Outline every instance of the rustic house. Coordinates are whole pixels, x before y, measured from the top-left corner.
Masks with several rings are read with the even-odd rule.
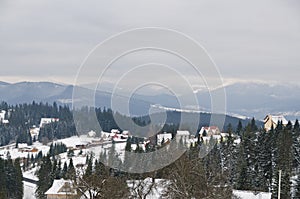
[[[77,192],[75,186],[74,188],[73,184],[71,180],[58,179],[60,180],[55,180],[49,190],[45,192],[45,194],[47,197],[47,199],[73,199],[78,198]]]
[[[272,127],[273,125],[273,128],[276,128],[279,121],[281,121],[284,126],[288,124],[288,122],[285,118],[285,117],[281,115],[278,116],[270,115],[271,114],[267,115],[264,119],[264,127],[266,131],[269,131]]]
[[[221,133],[218,127],[216,126],[210,126],[206,127],[202,127],[199,133],[199,135],[204,137],[205,136],[210,136],[208,137],[216,135],[221,135]]]

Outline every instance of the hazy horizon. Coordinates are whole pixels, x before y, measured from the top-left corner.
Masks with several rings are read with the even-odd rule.
[[[144,3],[137,1],[126,2],[120,1],[101,2],[89,1],[84,3],[77,1],[46,1],[42,3],[35,0],[25,2],[19,1],[1,1],[0,6],[0,35],[2,39],[0,51],[1,65],[1,80],[10,82],[29,81],[46,81],[69,84],[74,83],[78,69],[84,59],[95,46],[109,37],[125,30],[144,27],[158,27],[167,28],[179,31],[193,38],[205,48],[218,67],[221,75],[225,82],[232,80],[275,82],[284,83],[288,82],[295,83],[299,82],[297,72],[300,61],[298,54],[300,50],[300,2],[293,0],[283,2],[279,0],[272,1],[268,0],[260,1],[242,1],[232,0],[224,2],[220,1],[193,1],[187,2],[175,1],[155,1]],[[119,68],[135,63],[129,57],[115,66]],[[85,77],[87,84],[94,73],[90,74]],[[174,65],[180,65],[175,67],[185,67],[175,60]],[[149,57],[147,53],[141,56]],[[133,7],[136,12],[131,12]],[[156,53],[149,56],[156,56]]]

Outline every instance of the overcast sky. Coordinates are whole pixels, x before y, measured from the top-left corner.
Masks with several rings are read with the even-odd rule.
[[[62,83],[73,83],[77,72],[80,65],[88,54],[96,45],[110,36],[129,29],[154,26],[173,29],[185,33],[199,42],[208,52],[219,68],[221,74],[225,81],[236,80],[255,80],[275,82],[299,82],[300,54],[300,2],[296,0],[228,0],[224,1],[218,0],[194,0],[184,1],[174,0],[128,1],[120,0],[98,1],[52,0],[42,1],[38,0],[12,1],[0,1],[0,80],[12,82],[23,81],[52,81]],[[130,64],[129,61],[122,64]]]

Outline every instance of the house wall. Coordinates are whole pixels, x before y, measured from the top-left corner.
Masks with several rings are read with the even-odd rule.
[[[276,128],[276,124],[273,124],[272,119],[272,117],[271,116],[267,116],[266,118],[267,122],[265,122],[264,127],[266,131],[268,131],[272,128],[272,124],[274,128]]]
[[[7,112],[3,111],[0,111],[0,120],[4,120],[5,118],[5,113]]]

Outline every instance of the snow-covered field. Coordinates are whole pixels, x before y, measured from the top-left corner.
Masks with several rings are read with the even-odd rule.
[[[15,144],[10,145],[3,147],[0,148],[0,157],[4,158],[5,160],[7,157],[9,151],[9,153],[12,159],[15,159],[19,157],[22,158],[26,158],[29,153],[30,158],[32,153],[34,156],[38,154],[39,151],[42,151],[43,154],[46,154],[49,150],[50,147],[39,142],[34,142],[32,146],[29,147],[38,149],[38,152],[23,152],[19,149],[15,147]],[[19,144],[25,147],[28,145],[26,144]],[[19,147],[20,149],[20,146]]]
[[[67,147],[71,147],[75,148],[76,146],[77,145],[90,143],[94,140],[99,140],[99,138],[97,139],[98,138],[89,137],[86,135],[83,135],[79,136],[73,136],[68,138],[62,139],[57,140],[52,143],[64,143]]]

